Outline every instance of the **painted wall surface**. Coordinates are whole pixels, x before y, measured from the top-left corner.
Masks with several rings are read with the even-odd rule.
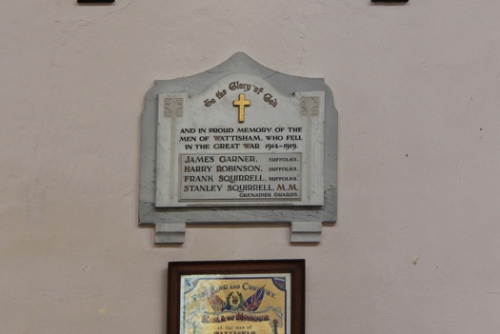
[[[1,333],[165,333],[166,323],[166,270],[168,261],[232,259],[305,258],[307,262],[307,333],[372,334],[441,334],[498,333],[500,329],[500,131],[500,26],[498,1],[412,0],[406,5],[373,5],[367,0],[275,0],[138,1],[120,0],[108,6],[78,5],[72,0],[7,0],[0,4],[0,318]],[[167,79],[195,74],[219,64],[238,50],[246,53],[265,66],[293,75],[324,78],[333,91],[340,124],[338,224],[325,228],[319,245],[291,246],[288,226],[263,228],[239,227],[189,228],[183,246],[154,247],[152,228],[139,228],[137,220],[139,141],[139,121],[145,94],[155,79]]]

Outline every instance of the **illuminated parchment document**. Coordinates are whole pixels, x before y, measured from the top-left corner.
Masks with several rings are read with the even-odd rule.
[[[290,274],[277,274],[213,275],[186,275],[181,278],[181,291],[180,334],[285,334],[289,332],[290,324]]]

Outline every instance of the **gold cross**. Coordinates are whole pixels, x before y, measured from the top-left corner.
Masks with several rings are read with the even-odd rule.
[[[250,102],[249,100],[245,100],[245,96],[242,92],[242,94],[239,94],[239,100],[234,100],[233,102],[233,106],[238,106],[238,119],[239,123],[243,123],[245,120],[245,106],[250,106]]]

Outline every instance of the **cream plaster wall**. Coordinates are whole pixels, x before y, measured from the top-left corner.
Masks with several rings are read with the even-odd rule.
[[[500,1],[412,0],[405,6],[372,5],[368,0],[237,0],[149,1],[119,0],[111,6],[78,6],[74,0],[4,0],[0,5],[0,332],[11,334],[44,333],[164,333],[166,325],[166,266],[172,260],[305,258],[307,262],[307,333],[351,334],[443,334],[500,333],[500,93]],[[174,247],[154,247],[152,229],[137,227],[139,119],[145,94],[155,79],[167,79],[199,73],[220,63],[239,50],[245,52],[262,64],[289,74],[324,78],[333,90],[340,121],[338,224],[325,229],[318,246],[290,246],[288,228],[189,228],[185,245]]]

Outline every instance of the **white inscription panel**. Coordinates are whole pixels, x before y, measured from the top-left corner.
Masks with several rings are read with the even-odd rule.
[[[245,201],[260,200],[278,200],[295,201],[301,199],[301,153],[260,153],[250,154],[218,154],[210,155],[198,154],[194,155],[186,154],[181,154],[180,179],[180,200],[208,201],[227,200]]]
[[[324,92],[297,92],[291,96],[281,94],[263,79],[249,74],[239,74],[226,77],[198,96],[191,96],[181,93],[159,93],[156,183],[156,207],[219,206],[319,206],[324,205]]]

